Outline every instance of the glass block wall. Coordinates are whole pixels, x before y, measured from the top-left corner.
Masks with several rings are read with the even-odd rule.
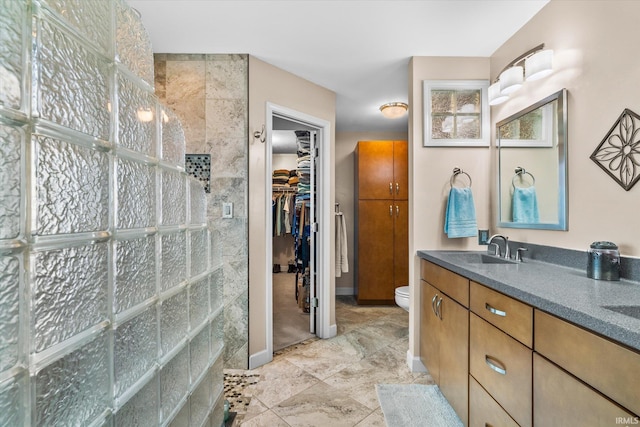
[[[223,415],[223,352],[222,261],[207,225],[205,193],[201,183],[187,176],[184,169],[185,140],[181,124],[173,112],[159,103],[153,92],[153,58],[150,42],[137,14],[121,0],[0,0],[0,223],[0,426],[92,425],[97,426],[221,426]]]

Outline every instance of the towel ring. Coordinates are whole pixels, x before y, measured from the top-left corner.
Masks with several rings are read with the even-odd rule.
[[[531,178],[532,182],[530,186],[530,187],[535,185],[535,177],[529,172],[528,172],[523,168],[519,166],[515,168],[515,174],[512,179],[512,185],[515,190],[516,187],[515,182],[516,178],[520,177],[521,182],[522,180],[522,176],[525,175],[529,175]]]
[[[456,176],[463,174],[466,175],[469,180],[469,184],[468,187],[472,187],[472,180],[469,174],[465,172],[461,169],[457,167],[453,169],[453,173],[450,179],[450,186],[453,187]]]

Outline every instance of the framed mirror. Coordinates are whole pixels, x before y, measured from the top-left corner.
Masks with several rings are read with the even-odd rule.
[[[496,138],[498,149],[498,223],[499,227],[557,230],[567,230],[568,197],[567,172],[567,90],[562,90],[497,123]]]

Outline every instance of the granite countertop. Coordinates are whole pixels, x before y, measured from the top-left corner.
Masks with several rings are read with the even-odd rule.
[[[551,314],[640,351],[640,320],[602,307],[605,306],[640,306],[640,282],[623,279],[619,281],[606,281],[590,279],[586,274],[586,269],[576,269],[540,261],[525,259],[522,263],[504,264],[485,264],[478,262],[470,262],[469,259],[484,252],[427,250],[418,252],[419,257],[466,277]]]

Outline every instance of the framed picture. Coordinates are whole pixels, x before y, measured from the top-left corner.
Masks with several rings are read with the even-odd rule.
[[[423,146],[428,147],[451,147],[490,146],[490,125],[489,108],[487,94],[490,80],[423,80],[424,141]]]

